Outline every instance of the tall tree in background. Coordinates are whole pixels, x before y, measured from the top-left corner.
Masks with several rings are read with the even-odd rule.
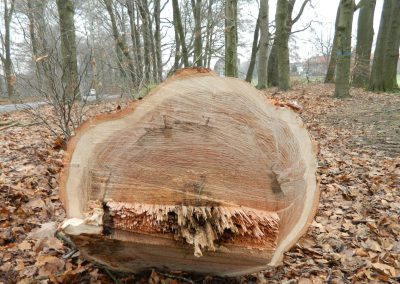
[[[129,23],[131,32],[130,32],[133,49],[133,55],[134,61],[136,64],[136,69],[135,67],[137,78],[142,78],[143,74],[143,65],[142,46],[140,38],[140,35],[138,26],[135,21],[136,17],[135,0],[127,0],[126,2],[127,12],[128,10]]]
[[[154,34],[155,46],[156,59],[157,73],[158,82],[162,80],[162,73],[163,65],[162,61],[161,40],[161,24],[160,17],[161,11],[160,0],[154,0],[154,14],[155,30]]]
[[[150,61],[152,65],[152,78],[151,82],[153,83],[157,83],[159,81],[158,76],[157,57],[155,39],[152,32],[152,24],[153,20],[150,14],[149,6],[149,2],[146,0],[141,0],[141,5],[139,9],[139,11],[144,11],[145,13],[145,17],[143,18],[142,16],[142,22],[147,21],[147,27],[146,25],[147,30],[143,33],[146,33],[147,39],[148,41],[149,39],[150,47]],[[144,16],[144,14],[141,13],[141,15]]]
[[[268,61],[268,86],[279,86],[278,67],[278,54],[277,41],[274,40]],[[306,6],[311,0],[304,0],[297,15],[293,18],[293,11],[296,0],[288,0],[287,11],[287,15],[286,30],[288,34],[287,38],[289,39],[289,36],[292,31],[293,26],[300,18]],[[287,60],[283,60],[289,62],[289,57]]]
[[[194,65],[201,66],[203,65],[202,56],[202,40],[201,19],[201,13],[202,1],[200,0],[191,0],[194,18],[195,25],[194,34]]]
[[[187,47],[186,45],[185,36],[182,24],[181,15],[178,0],[172,0],[173,16],[173,21],[175,33],[175,34],[179,36],[175,38],[179,40],[179,44],[182,49],[182,56],[181,56],[183,61],[184,67],[188,67],[189,66],[188,53]]]
[[[15,6],[15,0],[11,0],[9,4],[7,0],[3,1],[4,13],[4,29],[5,31],[3,43],[5,54],[0,51],[0,57],[3,65],[4,71],[6,78],[7,92],[9,99],[13,96],[15,91],[16,77],[13,70],[13,66],[11,56],[11,47],[10,30],[10,26]]]
[[[137,87],[138,82],[137,81],[135,66],[127,44],[124,36],[120,34],[117,24],[114,12],[113,5],[113,0],[104,0],[105,6],[111,21],[112,34],[116,43],[117,54],[121,54],[125,57],[120,57],[122,68],[126,66],[128,67],[130,77],[134,88]]]
[[[215,25],[215,21],[213,15],[213,9],[214,1],[216,0],[208,0],[207,7],[207,15],[206,20],[207,20],[205,36],[205,42],[204,55],[203,57],[204,61],[203,66],[210,67],[211,58],[212,52],[212,40],[214,32]]]
[[[324,83],[333,83],[335,80],[335,72],[337,59],[338,47],[338,26],[340,15],[341,5],[340,2],[337,11],[335,25],[335,30],[333,42],[332,47],[330,54],[329,62],[326,76],[325,77]]]
[[[288,0],[278,0],[277,3],[276,15],[275,19],[276,25],[276,30],[275,39],[277,46],[278,70],[278,84],[280,90],[288,90],[290,87],[290,78],[289,55],[288,42],[289,34],[287,29],[288,9]]]
[[[398,88],[396,76],[396,71],[399,55],[400,33],[400,17],[398,12],[400,11],[400,1],[396,0],[385,0],[383,6],[379,30],[370,79],[369,88],[371,91],[380,92],[391,92]]]
[[[67,99],[74,99],[79,93],[78,70],[77,61],[76,44],[75,35],[74,12],[74,8],[72,0],[57,0],[56,2],[58,11],[60,32],[61,36],[61,58],[63,73],[63,82],[66,92],[65,92]]]
[[[258,66],[258,80],[257,89],[266,89],[268,81],[267,75],[268,75],[267,69],[268,63],[268,50],[269,32],[268,9],[268,0],[260,0],[260,14],[259,18],[260,28],[260,41],[259,45]]]
[[[142,23],[141,27],[144,46],[143,45],[144,51],[144,72],[145,84],[149,84],[152,80],[152,74],[151,70],[155,68],[154,67],[153,60],[156,60],[152,56],[154,49],[154,42],[152,42],[152,37],[153,39],[151,28],[151,23],[150,16],[148,10],[147,0],[137,0],[138,8],[140,15]],[[156,72],[155,70],[152,71]]]
[[[373,24],[374,15],[376,0],[364,0],[360,7],[359,17],[358,18],[357,35],[356,56],[355,67],[353,73],[352,85],[356,87],[363,87],[367,86],[369,78],[370,62],[371,52],[374,33]]]
[[[342,98],[349,97],[350,77],[351,46],[351,42],[352,26],[353,16],[355,9],[355,5],[354,0],[340,0],[340,14],[336,32],[338,37],[337,54],[338,58],[337,58],[335,89],[334,97],[338,98]]]
[[[40,59],[47,55],[46,53],[45,32],[46,28],[44,16],[46,6],[48,1],[30,0],[26,1],[28,10],[27,15],[29,22],[29,32],[32,51],[33,59],[35,63],[35,72],[39,88],[40,89],[42,88],[43,72],[43,66]]]
[[[237,44],[238,40],[237,35],[237,0],[225,0],[225,76],[232,77],[237,77]]]
[[[257,19],[253,37],[253,41],[251,54],[250,61],[248,69],[246,76],[245,81],[250,82],[252,81],[254,69],[256,61],[256,57],[258,49],[258,42],[260,27],[260,11]]]

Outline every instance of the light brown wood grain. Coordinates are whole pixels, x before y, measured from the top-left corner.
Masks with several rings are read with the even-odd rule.
[[[85,237],[82,246],[78,228],[73,234],[87,256],[109,265],[113,263],[127,271],[121,254],[108,254],[115,245],[135,253],[139,248],[144,251],[142,260],[131,260],[131,272],[148,267],[163,267],[221,274],[238,274],[261,269],[263,265],[279,263],[285,251],[304,233],[314,214],[318,198],[315,174],[316,164],[312,142],[300,118],[291,110],[268,103],[264,95],[248,84],[238,79],[217,77],[206,69],[188,69],[160,85],[142,101],[133,103],[128,110],[113,116],[96,118],[82,126],[68,146],[65,171],[62,176],[61,194],[69,218],[77,218],[92,226],[103,226],[103,234],[95,233]],[[163,247],[161,240],[167,239],[170,245]],[[231,255],[236,258],[239,251],[240,259],[227,260]],[[190,262],[187,253],[191,249]],[[152,247],[147,243],[153,239]]]

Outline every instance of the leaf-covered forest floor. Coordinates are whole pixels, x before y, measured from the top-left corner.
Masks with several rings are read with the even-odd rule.
[[[359,90],[352,90],[352,99],[340,100],[331,98],[334,86],[318,84],[294,86],[293,90],[283,93],[270,89],[267,93],[271,98],[281,101],[297,101],[303,108],[301,116],[307,125],[312,137],[319,143],[318,170],[321,194],[318,212],[306,235],[286,254],[282,265],[257,274],[235,278],[222,278],[173,272],[148,271],[138,275],[123,275],[97,267],[79,257],[79,252],[75,252],[53,235],[36,234],[32,240],[27,237],[44,223],[51,229],[65,217],[58,195],[58,176],[62,166],[63,151],[50,132],[41,124],[35,124],[31,116],[21,111],[0,115],[0,283],[115,283],[303,283],[400,283],[400,273],[400,94],[374,94]],[[86,117],[101,113],[117,111],[119,105],[123,108],[127,103],[114,101],[91,105]],[[51,114],[44,106],[42,110]]]

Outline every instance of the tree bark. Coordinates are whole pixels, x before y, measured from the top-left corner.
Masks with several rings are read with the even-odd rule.
[[[271,87],[277,87],[279,84],[278,68],[278,64],[277,45],[275,41],[274,42],[271,49],[268,61],[268,85]]]
[[[275,40],[274,40],[268,61],[268,85],[270,86],[274,86],[274,87],[279,85],[278,64],[278,55],[277,44]],[[298,15],[293,19],[292,18],[292,14],[293,10],[296,0],[289,0],[288,5],[288,9],[287,16],[288,14],[287,23],[287,31],[289,35],[295,22],[299,19],[304,9],[305,5],[309,2],[308,0],[304,0],[304,1]]]
[[[61,36],[61,55],[63,78],[63,83],[65,86],[65,91],[66,99],[71,100],[75,99],[79,96],[79,92],[77,59],[76,44],[75,35],[74,12],[74,8],[72,0],[56,0],[59,18],[59,25]]]
[[[145,13],[145,18],[147,21],[147,26],[146,24],[147,31],[145,32],[148,36],[149,44],[150,44],[149,57],[152,67],[151,69],[152,71],[152,76],[151,74],[152,79],[150,80],[153,84],[154,83],[158,82],[158,74],[157,59],[157,55],[155,41],[152,30],[152,21],[150,16],[149,5],[147,0],[140,0],[142,1],[142,5],[141,6]]]
[[[3,4],[4,6],[4,27],[5,31],[4,40],[4,46],[5,54],[0,53],[0,57],[3,64],[4,71],[6,80],[7,92],[9,98],[13,97],[15,92],[16,76],[14,73],[12,61],[11,56],[11,47],[10,30],[10,26],[12,18],[14,11],[15,4],[15,0],[11,0],[9,8],[8,3],[9,1],[5,0]]]
[[[341,98],[350,97],[349,91],[350,85],[351,42],[352,25],[353,17],[355,6],[354,0],[340,0],[340,15],[336,32],[338,37],[337,59],[335,87],[334,97]]]
[[[134,63],[124,36],[119,33],[112,5],[112,0],[104,0],[106,8],[111,20],[113,36],[116,43],[117,52],[117,56],[123,69],[125,74],[125,66],[128,66],[129,74],[134,88],[138,87],[138,81],[136,75],[136,71]]]
[[[400,17],[398,13],[400,10],[400,1],[395,1],[393,5],[394,5],[394,9],[392,11],[392,20],[391,24],[390,35],[387,47],[386,60],[387,64],[386,65],[387,67],[385,71],[385,85],[386,91],[392,92],[399,90],[397,79],[397,68],[399,60],[400,36]]]
[[[381,19],[377,41],[374,57],[369,85],[369,90],[377,92],[390,92],[394,91],[398,88],[396,76],[396,69],[399,56],[400,28],[400,19],[398,12],[400,9],[400,1],[394,0],[385,0],[382,12]]]
[[[163,65],[162,61],[161,44],[161,31],[160,12],[161,14],[160,0],[154,0],[154,13],[155,31],[154,35],[155,43],[156,60],[157,72],[157,82],[162,81],[162,77]]]
[[[175,32],[179,35],[179,39],[180,45],[182,49],[182,59],[185,67],[189,67],[188,53],[186,43],[185,36],[182,24],[181,17],[178,0],[172,0],[173,14],[174,22],[174,26]]]
[[[225,76],[230,77],[237,77],[237,40],[238,42],[237,35],[237,0],[225,0]]]
[[[38,23],[45,20],[40,19],[44,17],[44,8],[47,2],[45,1],[30,0],[32,1],[27,1],[28,10],[27,14],[29,22],[29,32],[33,58],[35,66],[35,72],[39,90],[42,89],[43,71],[41,62],[37,59],[41,56],[46,54],[43,53],[43,47],[41,43],[43,43],[43,39],[40,39],[40,36],[38,32],[39,28]]]
[[[176,29],[175,30],[174,34],[175,38],[175,49],[174,62],[174,66],[172,71],[174,72],[178,70],[180,66],[181,62],[181,58],[182,56],[181,51],[181,47],[180,42],[179,35]],[[176,21],[175,17],[173,19],[174,23]],[[175,16],[175,12],[174,15]]]
[[[257,89],[267,89],[268,77],[267,79],[268,74],[267,70],[268,64],[268,50],[269,32],[268,9],[268,0],[260,0],[260,13],[259,17],[260,21],[260,42],[259,46],[258,65],[258,80]]]
[[[258,49],[258,42],[260,27],[260,12],[259,14],[256,23],[253,39],[252,49],[249,66],[247,72],[245,81],[250,82],[252,81],[254,69],[256,61],[256,57]]]
[[[139,0],[138,3],[138,9],[141,17],[142,25],[141,27],[144,46],[144,74],[145,84],[149,84],[151,82],[152,74],[151,72],[152,60],[151,56],[152,52],[152,48],[151,41],[150,37],[152,37],[152,34],[150,30],[149,23],[149,16],[144,5],[147,4],[147,0],[144,4],[143,0]]]
[[[338,35],[337,31],[339,18],[340,16],[340,4],[339,4],[336,16],[335,27],[335,32],[332,47],[328,66],[327,73],[325,77],[324,83],[334,83],[335,79],[335,72],[337,60],[338,44]]]
[[[194,16],[195,27],[194,32],[194,57],[193,64],[199,67],[203,65],[202,40],[201,19],[201,9],[202,1],[200,0],[193,0],[191,1],[192,5],[192,8]]]
[[[207,21],[206,38],[206,42],[204,51],[203,62],[204,60],[203,66],[209,67],[211,59],[212,51],[212,44],[211,42],[212,36],[214,32],[214,20],[212,16],[213,9],[212,11],[214,0],[208,0],[207,13]]]
[[[358,21],[357,34],[356,56],[355,63],[355,67],[353,73],[352,85],[356,87],[366,87],[368,83],[370,71],[370,61],[372,45],[374,33],[373,27],[373,23],[376,0],[364,0],[360,9]]]
[[[278,0],[277,5],[276,16],[275,20],[276,24],[276,32],[275,39],[277,46],[278,72],[278,85],[280,90],[288,90],[290,87],[290,71],[289,60],[288,37],[289,37],[287,24],[288,14],[288,0]]]
[[[136,75],[137,79],[142,78],[143,74],[143,63],[141,47],[140,36],[137,26],[135,22],[135,16],[136,12],[134,0],[127,0],[126,4],[127,8],[131,32],[130,32],[132,44],[133,46],[133,55],[134,61],[136,64]]]

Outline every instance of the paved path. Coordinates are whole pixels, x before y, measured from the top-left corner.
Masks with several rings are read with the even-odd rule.
[[[22,103],[12,104],[0,105],[0,113],[5,113],[14,111],[19,110],[27,109],[36,108],[42,105],[46,104],[46,102],[33,102],[31,103]],[[110,100],[120,98],[120,96],[118,95],[110,95],[108,96],[104,96],[99,100]],[[85,99],[90,102],[96,100],[96,96],[89,96]]]
[[[44,102],[34,102],[32,103],[13,104],[0,105],[0,113],[12,112],[13,111],[19,110],[32,108],[36,108],[40,106],[40,105],[47,104]]]

